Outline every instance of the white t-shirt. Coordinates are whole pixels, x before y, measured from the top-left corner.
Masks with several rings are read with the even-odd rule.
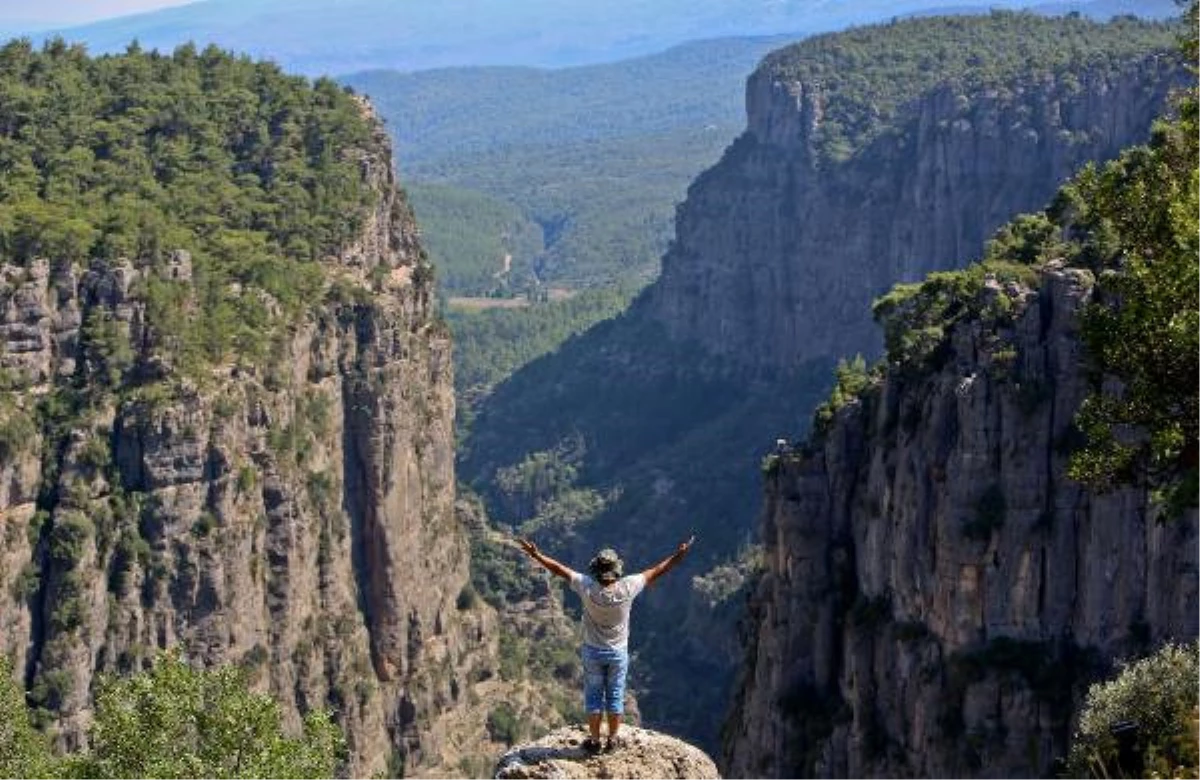
[[[585,644],[596,647],[626,650],[628,642],[630,615],[633,600],[645,588],[645,578],[641,573],[624,577],[605,588],[589,576],[575,571],[570,580],[570,588],[580,595],[583,605],[583,640]]]

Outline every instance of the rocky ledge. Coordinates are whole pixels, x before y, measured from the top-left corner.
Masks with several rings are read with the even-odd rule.
[[[561,728],[533,742],[514,747],[500,758],[495,771],[495,778],[720,778],[715,764],[703,751],[680,740],[654,731],[631,726],[623,726],[620,733],[621,745],[613,751],[590,754],[582,747],[588,731],[579,725]]]

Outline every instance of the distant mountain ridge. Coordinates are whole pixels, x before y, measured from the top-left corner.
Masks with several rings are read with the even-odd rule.
[[[409,71],[460,65],[516,65],[557,67],[618,60],[662,50],[684,41],[718,37],[787,33],[808,34],[953,6],[955,10],[1029,6],[1018,0],[958,0],[954,3],[935,0],[829,0],[778,0],[774,2],[730,3],[719,0],[626,0],[604,3],[562,2],[558,0],[524,0],[518,3],[493,0],[445,0],[435,3],[397,3],[384,0],[349,0],[335,4],[314,0],[205,0],[196,3],[50,32],[39,32],[35,40],[54,34],[87,44],[92,53],[120,52],[135,37],[144,47],[170,50],[189,39],[276,60],[283,68],[311,75],[348,73],[373,68],[390,68]]]

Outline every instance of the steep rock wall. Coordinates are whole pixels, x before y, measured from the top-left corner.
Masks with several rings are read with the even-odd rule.
[[[940,83],[901,109],[891,129],[841,161],[818,150],[828,93],[821,84],[793,80],[768,66],[760,67],[747,82],[748,130],[729,148],[721,162],[695,180],[677,214],[676,241],[664,257],[662,275],[649,294],[648,311],[678,341],[694,340],[732,364],[753,369],[784,369],[809,361],[878,351],[879,340],[869,316],[870,302],[897,282],[912,281],[978,256],[987,237],[1017,213],[1042,209],[1059,184],[1088,161],[1112,158],[1121,148],[1143,141],[1170,88],[1183,77],[1174,56],[1158,54],[1106,68],[1095,67],[1017,79],[1003,86],[972,88],[962,84]]]
[[[397,186],[385,134],[378,129],[360,164],[377,200],[359,241],[326,261],[327,295],[274,342],[274,353],[265,366],[218,365],[199,378],[180,380],[171,346],[147,325],[145,289],[153,280],[185,286],[185,307],[195,305],[190,256],[182,251],[160,268],[120,258],[95,258],[87,268],[47,260],[0,268],[0,362],[6,382],[0,474],[0,510],[4,527],[0,574],[0,645],[25,673],[32,700],[69,746],[82,739],[97,673],[136,671],[163,648],[179,647],[187,658],[206,664],[241,663],[255,682],[282,701],[293,726],[307,709],[329,707],[347,731],[354,776],[415,765],[438,750],[426,725],[458,695],[458,679],[485,649],[486,612],[457,610],[456,599],[467,579],[467,543],[453,510],[453,402],[449,336],[432,313],[430,276],[409,208]],[[129,344],[126,368],[98,346],[107,332],[110,343]],[[105,377],[123,369],[137,390]]]
[[[1197,634],[1197,512],[1170,521],[1158,515],[1144,490],[1126,488],[1099,495],[1082,489],[1063,475],[1074,436],[1072,418],[1087,390],[1077,316],[1093,290],[1090,272],[1058,267],[1047,272],[1038,291],[993,285],[990,294],[1009,297],[1019,316],[1003,330],[970,320],[955,327],[942,369],[919,378],[889,374],[882,387],[843,409],[823,443],[811,451],[784,454],[767,480],[763,527],[766,571],[750,605],[749,648],[743,682],[726,734],[726,773],[732,776],[1046,776],[1056,756],[1063,756],[1085,685],[1120,659],[1170,639],[1194,639]]]

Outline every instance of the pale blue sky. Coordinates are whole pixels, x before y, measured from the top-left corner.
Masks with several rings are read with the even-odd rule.
[[[28,25],[57,26],[77,24],[117,16],[142,12],[164,7],[184,4],[196,0],[0,0],[0,28],[9,29]]]

